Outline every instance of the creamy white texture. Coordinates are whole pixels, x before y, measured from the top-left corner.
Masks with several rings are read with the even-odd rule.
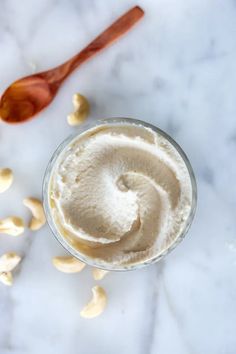
[[[83,254],[94,259],[101,264],[115,264],[124,265],[144,261],[157,255],[174,243],[184,229],[191,210],[192,196],[192,188],[189,173],[183,159],[171,143],[161,135],[148,128],[133,124],[125,125],[103,125],[92,129],[79,136],[62,151],[52,173],[50,188],[51,209],[55,224],[61,234],[78,250]]]

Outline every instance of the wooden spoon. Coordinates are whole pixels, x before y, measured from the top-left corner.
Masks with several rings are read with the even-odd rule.
[[[127,12],[97,37],[86,47],[79,53],[63,64],[53,69],[26,77],[16,81],[10,86],[7,89],[2,96],[0,104],[0,117],[6,122],[11,124],[24,122],[28,120],[45,108],[54,98],[63,81],[71,74],[73,70],[79,66],[91,57],[109,45],[133,27],[135,23],[139,21],[143,16],[144,12],[140,7],[136,6]]]

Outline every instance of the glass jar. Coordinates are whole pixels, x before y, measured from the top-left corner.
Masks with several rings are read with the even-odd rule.
[[[168,254],[182,241],[190,226],[194,217],[197,203],[197,189],[195,177],[190,163],[186,155],[181,148],[170,136],[160,129],[143,121],[129,118],[109,118],[85,124],[80,127],[76,132],[76,133],[70,136],[61,143],[54,153],[49,162],[45,174],[43,184],[43,203],[47,221],[55,237],[70,254],[87,264],[99,268],[109,270],[126,270],[137,269],[158,261]],[[191,209],[187,220],[186,221],[185,226],[178,238],[164,250],[155,256],[140,262],[123,265],[112,264],[106,265],[101,264],[91,257],[87,256],[74,247],[59,231],[53,219],[53,216],[51,210],[49,198],[50,186],[50,179],[56,162],[65,148],[76,138],[81,134],[90,129],[104,125],[104,124],[115,125],[128,125],[132,124],[148,128],[164,137],[177,151],[182,158],[187,168],[191,182],[192,192],[192,200]]]

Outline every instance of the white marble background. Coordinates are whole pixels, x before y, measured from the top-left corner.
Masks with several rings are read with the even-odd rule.
[[[109,305],[102,316],[90,321],[80,318],[79,311],[88,300],[94,282],[89,268],[77,275],[65,275],[52,268],[51,257],[65,253],[46,227],[36,233],[27,232],[18,239],[0,234],[0,253],[13,250],[25,256],[15,276],[15,283],[11,289],[0,284],[0,354],[7,354],[158,354],[236,354],[236,348],[236,140],[236,0],[139,0],[146,12],[145,20],[126,37],[79,69],[65,84],[51,106],[30,123],[16,126],[0,125],[0,167],[9,166],[15,171],[15,182],[11,189],[0,196],[0,218],[13,214],[29,218],[28,212],[22,205],[22,198],[29,195],[41,196],[42,177],[50,156],[58,144],[75,129],[68,126],[65,117],[71,109],[71,97],[74,92],[81,92],[88,97],[92,105],[91,119],[112,116],[130,116],[148,121],[167,131],[180,143],[190,158],[198,180],[199,198],[197,214],[189,234],[180,246],[163,261],[140,271],[110,274],[100,282],[109,295]],[[121,1],[91,0],[0,0],[0,93],[18,77],[55,66],[74,54],[125,10],[136,3],[130,0]]]

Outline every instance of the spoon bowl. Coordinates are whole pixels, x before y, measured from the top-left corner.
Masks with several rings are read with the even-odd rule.
[[[53,93],[50,86],[44,78],[36,75],[26,77],[15,82],[5,91],[1,99],[0,115],[3,120],[8,123],[19,123],[23,121],[27,120],[31,118],[37,113],[44,109],[54,98]]]

